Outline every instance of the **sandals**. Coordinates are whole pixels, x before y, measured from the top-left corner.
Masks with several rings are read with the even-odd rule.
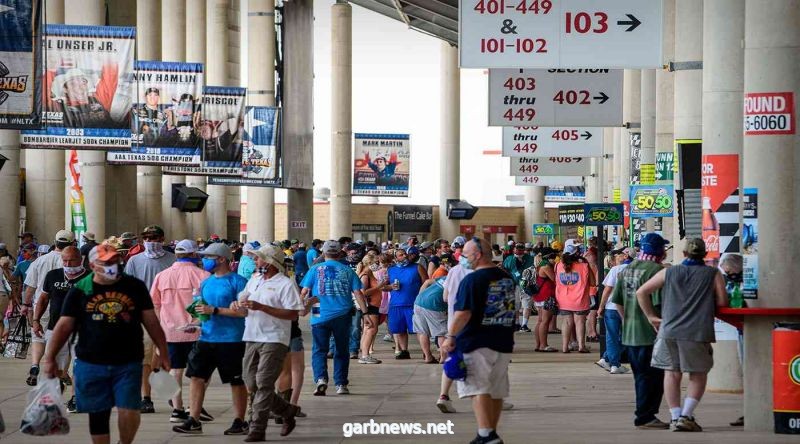
[[[541,349],[534,349],[534,352],[542,352],[547,353],[558,352],[558,350],[550,346],[545,347],[547,348]]]
[[[431,357],[432,358],[422,361],[426,364],[438,364],[439,362],[437,358]]]
[[[561,334],[563,330],[557,329],[554,330],[548,331],[548,334]]]
[[[588,342],[595,343],[599,343],[600,340],[598,335],[593,335],[595,336],[588,336],[586,340]]]

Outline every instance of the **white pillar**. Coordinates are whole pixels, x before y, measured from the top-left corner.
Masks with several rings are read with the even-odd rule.
[[[656,153],[672,153],[674,141],[673,131],[674,121],[674,73],[664,69],[656,70],[656,112],[655,133]],[[663,59],[665,63],[674,59],[675,43],[675,0],[663,0],[663,40],[662,47]],[[662,218],[662,231],[669,238],[672,234],[674,217]],[[667,260],[671,261],[673,250],[669,250]],[[667,181],[663,180],[656,183],[673,184],[672,180]]]
[[[613,151],[612,164],[612,174],[613,178],[612,189],[612,201],[614,201],[614,195],[620,193],[616,191],[621,189],[622,166],[623,154],[621,148],[621,136],[623,129],[618,127],[614,127],[612,135],[612,147]]]
[[[451,240],[460,233],[458,221],[450,220],[446,217],[447,199],[460,199],[460,71],[458,61],[458,49],[446,42],[441,42],[440,75],[441,94],[440,111],[440,128],[441,133],[440,154],[440,172],[439,221],[440,237]]]
[[[20,184],[19,180],[20,164],[19,130],[0,130],[0,155],[7,158],[0,172],[0,187],[3,191],[3,196],[0,200],[0,239],[7,244],[9,252],[13,254],[18,250],[18,237],[20,225]],[[51,233],[36,233],[40,240],[49,239],[54,236],[55,232]],[[64,198],[63,194],[58,197]]]
[[[545,223],[545,187],[537,186],[531,187],[524,187],[524,193],[525,199],[524,203],[525,223],[525,227],[523,231],[526,241],[534,241],[533,224],[541,223]]]
[[[331,40],[332,56],[331,65],[332,90],[331,127],[332,134],[331,155],[330,235],[334,240],[340,236],[352,236],[352,197],[351,193],[352,169],[352,61],[352,9],[348,3],[335,3],[332,7],[332,29]]]
[[[643,171],[646,168],[654,168],[655,164],[655,145],[656,133],[655,129],[656,121],[656,71],[652,70],[641,70],[641,166]],[[653,231],[654,223],[654,219],[650,218],[646,220],[646,231]]]
[[[186,56],[185,61],[193,63],[201,63],[205,65],[206,61],[206,43],[207,37],[206,33],[198,32],[194,26],[187,26],[185,35],[186,41]],[[186,214],[188,224],[187,237],[193,239],[200,237],[206,240],[209,236],[206,209],[201,212]],[[205,0],[185,0],[186,12],[186,20],[187,24],[204,24],[206,21],[206,4]],[[207,180],[205,176],[186,176],[186,185],[206,191],[206,184]]]
[[[255,106],[275,106],[275,93],[274,89],[275,77],[274,65],[275,53],[275,29],[274,4],[273,0],[250,0],[248,7],[248,42],[266,42],[262,45],[249,44],[248,49],[248,104]],[[274,188],[261,187],[247,187],[247,241],[258,240],[263,243],[275,240]]]
[[[206,16],[205,27],[206,35],[213,38],[207,38],[206,45],[206,84],[214,86],[228,86],[228,79],[227,68],[229,45],[227,26],[227,13],[230,0],[206,0]],[[208,185],[207,190],[209,197],[205,210],[207,214],[208,228],[208,234],[216,234],[223,238],[227,238],[227,221],[226,192],[224,186]]]
[[[603,201],[607,202],[611,202],[614,185],[614,150],[613,139],[614,128],[603,128],[603,166],[603,181],[602,185],[603,189]]]
[[[748,301],[749,307],[800,307],[800,296],[797,291],[796,277],[800,253],[797,248],[787,247],[787,240],[796,238],[795,227],[800,215],[800,137],[796,129],[800,95],[800,74],[797,69],[800,58],[800,6],[796,0],[747,0],[745,6],[744,93],[787,92],[794,95],[794,135],[744,135],[743,142],[744,187],[758,188],[758,259],[760,266],[758,272],[758,299]],[[746,319],[744,328],[745,348],[744,366],[746,375],[744,393],[745,428],[749,431],[771,431],[773,427],[772,402],[772,348],[771,339],[772,323],[786,318],[772,317],[758,321]]]
[[[623,96],[623,121],[628,124],[633,124],[634,128],[626,129],[622,129],[621,142],[621,147],[622,153],[620,185],[622,201],[629,201],[629,190],[631,170],[631,134],[640,132],[639,128],[641,121],[641,70],[634,70],[626,69],[624,73]]]

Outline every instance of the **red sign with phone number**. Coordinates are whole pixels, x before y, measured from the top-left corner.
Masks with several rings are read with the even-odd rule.
[[[788,135],[795,134],[795,109],[793,92],[764,92],[762,93],[746,93],[744,99],[744,135]]]

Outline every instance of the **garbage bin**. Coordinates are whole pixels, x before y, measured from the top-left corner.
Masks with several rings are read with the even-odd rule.
[[[775,433],[784,434],[800,434],[800,323],[775,323],[773,331],[773,406],[775,429]]]

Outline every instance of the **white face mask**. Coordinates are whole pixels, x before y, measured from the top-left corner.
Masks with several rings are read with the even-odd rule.
[[[64,266],[64,270],[66,274],[71,275],[76,275],[81,273],[85,270],[83,266],[72,267]]]
[[[149,258],[157,258],[162,257],[166,253],[163,249],[163,242],[153,242],[145,241],[144,244],[145,251],[144,254]]]
[[[120,267],[119,263],[113,265],[103,266],[99,266],[103,271],[94,271],[103,278],[110,281],[116,281],[121,278]]]

